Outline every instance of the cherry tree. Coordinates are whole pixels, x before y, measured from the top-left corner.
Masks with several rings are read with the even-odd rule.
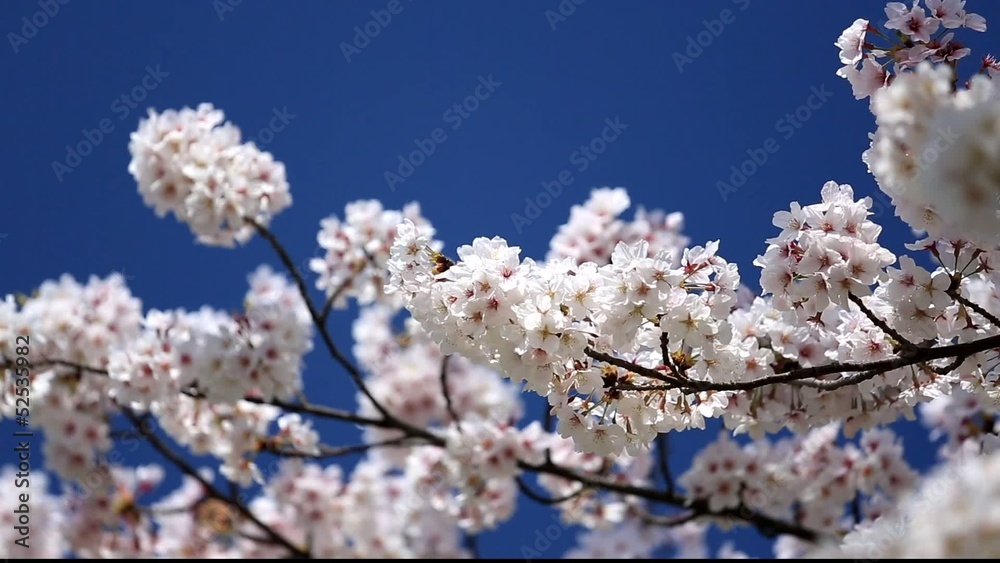
[[[717,241],[691,246],[680,214],[642,209],[625,218],[632,201],[624,188],[596,188],[555,233],[545,259],[530,259],[504,239],[480,237],[449,252],[417,202],[395,211],[374,200],[356,201],[320,223],[317,239],[324,252],[302,272],[270,223],[293,203],[283,164],[251,143],[212,105],[149,113],[130,138],[131,172],[143,200],[159,217],[174,216],[204,245],[234,248],[260,236],[273,248],[285,271],[262,266],[249,276],[243,311],[144,310],[120,277],[45,280],[32,296],[8,295],[0,305],[1,417],[21,418],[19,398],[31,391],[31,425],[44,434],[45,473],[33,471],[30,551],[18,529],[17,466],[3,468],[0,552],[6,557],[473,557],[476,535],[514,517],[520,503],[551,505],[564,523],[586,528],[566,557],[649,557],[667,547],[680,557],[742,556],[732,542],[711,554],[704,538],[708,527],[750,526],[773,539],[776,557],[811,555],[858,558],[1000,556],[1000,115],[999,61],[987,54],[973,73],[958,71],[971,54],[954,36],[987,28],[960,0],[886,4],[884,30],[858,18],[836,41],[844,77],[859,100],[868,99],[876,127],[863,160],[899,216],[916,235],[898,252],[881,246],[871,198],[857,198],[852,187],[829,180],[811,200],[773,214],[774,232],[755,261],[761,294],[749,290]],[[356,411],[315,403],[302,381],[303,357],[320,352],[332,356],[357,388]],[[944,437],[938,468],[923,476],[907,464],[903,442],[885,425],[919,416],[934,437]],[[671,435],[704,426],[718,418],[726,428],[675,476],[669,469]],[[353,350],[340,350],[331,335],[332,314],[355,303],[360,311],[352,326]],[[359,445],[317,433],[319,419],[365,428]],[[162,458],[162,464],[132,465],[118,445],[128,441],[149,444]],[[524,412],[522,392],[542,396],[549,409],[536,421]],[[167,469],[185,475],[177,490],[159,490]],[[364,456],[349,472],[336,462],[352,453]],[[192,465],[189,454],[214,456],[211,468]],[[517,557],[547,557],[528,541]],[[47,492],[50,478],[63,483],[62,494]]]

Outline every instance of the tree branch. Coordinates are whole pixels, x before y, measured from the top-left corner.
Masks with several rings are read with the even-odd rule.
[[[295,282],[312,319],[329,353],[347,372],[358,388],[387,422],[391,423],[411,434],[422,432],[421,429],[415,427],[391,414],[373,395],[365,383],[361,372],[338,348],[334,342],[331,335],[312,302],[305,282],[291,257],[275,236],[268,228],[249,217],[245,217],[246,221],[253,226],[261,236],[267,240],[278,255]]]
[[[459,418],[454,408],[448,387],[448,382],[447,378],[448,374],[448,367],[450,355],[445,355],[442,359],[440,371],[440,380],[447,411],[452,420],[456,425],[459,431],[461,432],[461,427]]]
[[[956,291],[951,296],[959,303],[972,310],[986,319],[997,328],[1000,328],[1000,318],[974,302],[966,298]]]
[[[917,348],[913,351],[891,358],[864,363],[850,362],[838,362],[806,368],[790,368],[785,371],[778,371],[775,375],[742,382],[718,382],[690,379],[679,382],[668,380],[671,385],[657,386],[633,387],[634,390],[654,391],[677,388],[689,392],[712,391],[735,391],[750,390],[769,385],[798,382],[838,373],[866,372],[865,377],[854,382],[860,381],[891,370],[941,359],[963,357],[1000,347],[1000,334],[969,342],[929,348]],[[652,369],[637,365],[630,362],[588,349],[587,355],[650,378],[650,372],[659,373]],[[822,389],[838,387],[827,387],[837,382],[809,382],[802,385]]]
[[[279,457],[321,459],[325,459],[358,453],[363,453],[373,449],[396,446],[403,447],[414,445],[419,445],[422,441],[409,436],[402,436],[392,439],[370,443],[336,447],[320,444],[318,447],[319,453],[311,453],[284,449],[272,441],[267,441],[262,445],[261,450],[270,453]]]
[[[675,486],[669,466],[668,460],[669,458],[669,439],[667,433],[662,433],[657,435],[656,440],[658,444],[657,451],[659,469],[664,479],[667,492],[672,494],[675,490]]]
[[[290,255],[269,229],[252,218],[246,216],[245,220],[255,228],[259,234],[269,242],[294,280],[297,286],[313,322],[320,334],[329,353],[347,372],[361,392],[368,398],[383,417],[391,418],[391,414],[376,400],[369,390],[359,369],[350,362],[338,349],[315,307],[309,294],[308,288]]]
[[[547,497],[532,490],[522,478],[519,476],[515,478],[518,487],[526,496],[539,503],[545,505],[553,505],[568,501],[579,496],[587,490],[587,486],[582,486],[574,492],[560,497]]]
[[[679,380],[662,373],[654,369],[638,365],[632,362],[617,358],[608,354],[594,350],[588,347],[584,350],[585,354],[591,358],[626,370],[653,379],[674,384],[678,386],[682,385],[685,380]]]
[[[912,353],[917,347],[876,315],[866,306],[861,298],[852,293],[848,293],[849,300],[853,303],[879,328],[886,334],[899,344],[901,350],[904,354],[908,352]]]
[[[700,516],[696,511],[689,512],[668,516],[646,513],[639,516],[644,523],[652,525],[668,527],[676,527],[695,520]]]
[[[693,511],[690,518],[705,517],[728,518],[745,521],[754,526],[765,535],[789,534],[813,542],[819,537],[818,533],[793,523],[778,520],[744,506],[716,511],[709,510],[707,501],[687,498],[672,491],[662,491],[614,482],[579,474],[572,470],[555,464],[548,458],[544,463],[535,466],[519,459],[518,465],[522,470],[540,474],[548,474],[579,483],[581,490],[562,498],[548,498],[533,492],[519,479],[518,485],[525,494],[534,500],[547,504],[564,502],[588,489],[597,489],[689,509]],[[445,439],[426,430],[392,419],[369,418],[321,405],[303,405],[276,400],[266,401],[259,398],[243,398],[247,402],[272,405],[290,412],[295,412],[372,426],[398,430],[404,433],[401,437],[370,445],[351,446],[347,448],[367,448],[389,445],[398,441],[401,447],[410,439],[419,438],[434,446],[445,447]],[[210,496],[233,505],[266,533],[269,528],[254,517],[242,503],[227,498],[203,478],[162,440],[139,426],[139,432],[165,457],[201,483]],[[296,556],[309,556],[270,529],[268,539],[293,551]],[[106,370],[68,362],[52,361],[53,365],[65,365],[83,372],[107,375]],[[119,407],[135,426],[140,422],[139,417],[128,408]],[[203,398],[190,391],[183,392],[195,398]],[[611,358],[620,363],[628,363]]]
[[[229,498],[224,495],[203,477],[188,463],[161,440],[152,432],[143,427],[142,420],[148,417],[140,417],[126,407],[120,407],[122,412],[150,444],[156,450],[184,473],[197,480],[203,487],[207,495],[232,506],[243,516],[264,532],[270,540],[290,551],[295,558],[311,558],[310,554],[302,550],[280,535],[269,526],[260,521],[245,505],[236,498]]]
[[[569,469],[549,463],[535,466],[520,460],[519,465],[523,470],[554,475],[592,487],[685,508],[692,510],[699,516],[729,518],[745,521],[755,526],[764,536],[771,537],[782,534],[792,535],[807,541],[815,541],[821,537],[819,533],[796,524],[778,520],[743,505],[733,508],[726,508],[719,511],[712,511],[705,500],[688,498],[671,493],[620,483],[610,482],[581,475]]]

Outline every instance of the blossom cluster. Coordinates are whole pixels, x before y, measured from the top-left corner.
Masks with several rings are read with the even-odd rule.
[[[30,555],[40,559],[55,559],[63,556],[70,545],[62,534],[65,513],[61,498],[48,492],[52,479],[43,471],[32,472],[30,483],[33,488],[30,497],[30,531],[34,536],[47,538],[45,542],[31,543]],[[0,529],[0,554],[5,556],[27,551],[14,542],[22,538],[17,529],[19,516],[18,509],[22,512],[19,491],[15,486],[20,482],[17,477],[17,469],[12,465],[4,465],[0,470]]]
[[[846,529],[845,508],[862,494],[879,504],[885,497],[897,498],[910,490],[917,480],[917,474],[904,459],[902,445],[891,430],[881,429],[866,431],[860,436],[858,448],[853,444],[837,445],[840,424],[832,423],[803,435],[771,442],[760,440],[740,446],[725,433],[695,456],[691,468],[679,478],[679,483],[692,492],[693,498],[704,500],[715,510],[745,506],[778,518],[795,518],[810,529],[823,530]]]
[[[586,262],[605,264],[610,260],[611,254],[618,242],[630,244],[643,240],[649,243],[649,255],[656,255],[663,251],[669,256],[670,263],[675,266],[690,239],[681,233],[683,226],[683,214],[679,212],[666,213],[660,210],[648,211],[640,206],[631,221],[624,221],[619,217],[631,204],[626,188],[596,188],[584,204],[571,206],[569,221],[561,226],[551,240],[547,261],[556,261],[567,258],[579,264]]]
[[[901,76],[890,86],[873,97],[872,108],[878,128],[864,157],[881,190],[891,197],[897,214],[915,230],[925,232],[932,239],[967,240],[985,249],[992,249],[1000,245],[1000,154],[1000,91],[992,79],[980,75],[973,77],[967,89],[953,90],[954,71],[949,67],[922,63],[915,71]]]
[[[276,437],[279,447],[313,451],[317,439],[308,422],[268,405],[237,402],[247,396],[263,400],[292,398],[301,388],[302,356],[312,348],[312,324],[298,291],[282,277],[264,266],[250,277],[250,289],[244,301],[244,312],[233,315],[205,308],[194,313],[149,311],[143,319],[139,300],[131,295],[120,274],[103,279],[93,278],[84,286],[68,276],[41,285],[33,297],[22,297],[20,307],[12,295],[0,308],[0,328],[7,336],[4,346],[14,342],[13,334],[29,335],[32,397],[36,404],[29,422],[45,431],[44,453],[49,468],[65,479],[83,481],[104,470],[100,457],[112,448],[108,415],[123,407],[156,415],[161,427],[179,442],[199,453],[212,453],[224,461],[223,473],[245,483],[259,472],[245,457],[257,451],[270,423],[277,420],[282,432]],[[0,410],[5,417],[14,418],[14,370],[3,370],[4,397]],[[4,359],[14,358],[13,349],[3,350]]]
[[[840,49],[839,58],[843,66],[836,74],[849,80],[856,99],[865,99],[892,82],[897,75],[925,61],[936,63],[953,63],[970,54],[970,50],[954,39],[954,29],[966,28],[981,32],[986,32],[986,22],[983,16],[965,11],[966,0],[926,0],[927,11],[914,0],[911,6],[898,2],[889,2],[885,8],[886,21],[884,27],[891,32],[882,33],[866,19],[858,19],[842,33],[834,44]],[[880,38],[889,44],[881,47],[871,44],[869,34]],[[886,67],[893,62],[891,73]],[[993,68],[986,64],[984,58],[984,68]]]
[[[144,202],[161,218],[171,212],[179,222],[186,223],[202,244],[230,247],[247,242],[256,230],[246,219],[266,226],[275,215],[290,206],[292,202],[283,164],[274,160],[270,153],[261,151],[252,143],[241,143],[240,130],[229,122],[223,123],[225,113],[204,102],[195,109],[169,110],[159,114],[150,108],[148,118],[141,121],[138,130],[131,134],[129,149],[132,156],[128,169],[135,179]]]
[[[352,360],[339,352],[297,272],[295,284],[263,265],[251,274],[241,312],[143,309],[120,277],[46,280],[32,296],[7,296],[0,303],[0,418],[15,418],[15,336],[30,336],[31,424],[45,432],[44,458],[63,490],[49,491],[49,475],[33,470],[32,515],[35,555],[96,557],[283,557],[296,550],[327,558],[463,558],[475,555],[464,537],[495,529],[514,517],[522,495],[553,505],[559,526],[585,529],[567,558],[652,557],[668,547],[684,557],[707,556],[707,527],[775,521],[799,532],[775,540],[776,556],[827,555],[870,558],[1000,556],[1000,362],[997,355],[1000,321],[1000,94],[993,82],[1000,64],[986,56],[980,74],[959,89],[956,64],[970,54],[950,30],[986,30],[984,18],[965,10],[965,0],[886,5],[888,36],[859,18],[837,40],[844,75],[858,98],[870,97],[877,128],[863,162],[918,238],[901,257],[882,246],[871,197],[857,198],[853,186],[827,181],[816,204],[793,203],[772,217],[777,230],[755,261],[763,294],[753,295],[715,241],[691,247],[680,214],[639,209],[630,221],[622,217],[632,202],[625,188],[596,188],[553,237],[545,260],[535,261],[501,238],[476,238],[450,258],[416,202],[394,211],[373,200],[356,201],[321,222],[317,240],[324,253],[308,263],[330,308],[358,303]],[[172,213],[208,245],[235,246],[291,203],[284,166],[251,144],[209,103],[150,115],[131,136],[132,172],[144,200],[160,216]],[[356,412],[313,405],[305,396],[302,372],[316,329],[358,385]],[[123,466],[113,438],[125,436],[163,450],[166,440],[218,462],[212,469],[188,467],[178,488],[164,492],[164,466]],[[922,487],[895,433],[883,426],[918,409],[944,464]],[[722,421],[719,437],[696,453],[675,481],[664,434],[708,427],[712,418]],[[340,448],[321,442],[317,417],[362,423],[361,444]],[[0,469],[0,556],[11,557],[13,476]],[[544,398],[545,422],[527,420],[517,385]],[[325,462],[346,452],[364,454],[351,471]],[[728,542],[716,551],[722,559],[747,555]],[[253,499],[227,491],[259,485]],[[814,553],[809,537],[835,540]],[[881,49],[868,42],[873,35],[894,43]],[[524,545],[521,555],[538,558],[540,548]]]
[[[257,270],[250,278],[251,288],[244,302],[246,312],[234,315],[206,308],[195,312],[179,311],[166,312],[154,310],[148,312],[143,322],[143,332],[128,345],[114,351],[109,358],[108,372],[111,379],[111,396],[123,405],[144,409],[156,401],[175,396],[182,390],[195,387],[201,395],[213,402],[232,403],[246,396],[287,399],[301,389],[302,356],[312,348],[312,321],[297,288],[265,266]]]
[[[821,189],[822,202],[804,207],[793,201],[790,211],[776,212],[773,225],[783,230],[778,236],[767,240],[767,251],[753,263],[762,268],[760,281],[763,292],[773,294],[772,305],[780,311],[796,310],[803,320],[822,312],[831,304],[850,309],[850,296],[867,296],[884,268],[894,263],[897,257],[876,242],[882,228],[868,219],[872,202],[870,197],[855,202],[852,186],[828,182]]]
[[[673,527],[643,525],[638,519],[631,519],[611,530],[595,530],[582,533],[578,537],[578,545],[570,550],[564,555],[564,559],[652,559],[657,552],[664,548],[673,548],[675,559],[705,559],[708,555],[705,543],[706,526],[695,522],[689,522]],[[721,552],[718,558],[727,558]]]
[[[474,364],[462,356],[445,357],[439,348],[413,319],[407,319],[401,331],[396,333],[392,328],[393,310],[376,305],[363,308],[353,326],[354,354],[365,373],[367,389],[380,405],[402,421],[421,428],[446,427],[457,422],[452,416],[453,412],[465,418],[473,417],[502,424],[512,424],[522,416],[523,408],[517,391],[513,386],[499,378],[493,370]],[[369,427],[364,430],[368,442],[379,442],[399,437],[399,430]],[[374,404],[362,393],[358,393],[359,413],[370,416],[378,414]],[[442,381],[442,369],[446,375]]]
[[[388,466],[375,458],[363,462],[355,468],[349,479],[343,476],[339,467],[292,461],[282,463],[278,474],[268,483],[264,495],[254,501],[254,507],[264,520],[279,526],[292,540],[301,541],[311,538],[313,554],[318,557],[333,558],[459,558],[467,556],[454,520],[430,507],[418,482],[405,475],[391,475]]]
[[[9,296],[0,307],[0,334],[4,343],[0,345],[5,363],[14,360],[14,334],[30,338],[29,354],[32,413],[30,424],[44,431],[46,438],[43,449],[47,467],[65,479],[84,478],[97,468],[96,454],[109,451],[112,445],[105,413],[114,407],[109,396],[110,381],[106,378],[87,376],[74,366],[107,367],[112,348],[128,344],[140,334],[141,302],[131,294],[121,275],[114,274],[104,279],[93,276],[84,285],[67,275],[42,283],[32,296]],[[4,392],[0,407],[0,416],[14,418],[16,401],[14,369],[4,369],[1,373]]]
[[[409,311],[446,353],[457,353],[485,365],[495,366],[511,379],[524,381],[526,388],[547,397],[560,421],[560,433],[573,439],[581,449],[605,455],[643,450],[657,432],[700,424],[686,402],[673,409],[648,405],[639,392],[617,390],[619,384],[633,385],[651,382],[649,377],[632,378],[627,372],[588,361],[588,348],[640,356],[653,366],[665,364],[660,341],[667,339],[669,352],[692,351],[692,374],[707,381],[728,374],[739,361],[739,350],[729,346],[732,334],[724,320],[735,304],[739,277],[735,267],[717,255],[718,242],[687,249],[675,268],[668,249],[649,256],[649,242],[617,243],[609,264],[576,263],[570,258],[544,263],[519,259],[520,248],[508,246],[505,240],[480,238],[458,249],[459,261],[440,272],[439,259],[412,223],[401,224],[391,252],[389,292],[403,293]],[[707,406],[710,412],[725,405]]]
[[[702,426],[704,418],[721,417],[736,431],[773,432],[785,427],[801,430],[846,418],[847,433],[911,415],[914,405],[948,392],[962,381],[984,380],[992,370],[985,354],[974,354],[954,372],[937,373],[947,362],[927,364],[922,370],[895,369],[845,388],[772,388],[766,396],[754,391],[684,392],[684,380],[671,380],[671,367],[694,382],[746,382],[774,375],[781,364],[814,367],[839,362],[871,362],[890,358],[910,342],[967,342],[998,332],[980,317],[972,326],[965,322],[969,313],[948,294],[957,278],[959,294],[976,284],[995,287],[995,280],[979,271],[953,272],[943,266],[930,273],[905,256],[899,260],[876,241],[882,228],[870,221],[871,198],[855,199],[851,186],[828,182],[821,191],[822,202],[777,213],[773,221],[781,231],[755,263],[761,267],[761,286],[772,297],[756,299],[750,307],[733,310],[739,277],[735,268],[716,255],[716,243],[685,250],[676,268],[663,252],[651,258],[645,242],[617,245],[610,264],[575,263],[567,259],[543,263],[519,259],[519,250],[500,239],[480,239],[458,251],[459,261],[441,271],[437,254],[411,225],[401,226],[393,251],[389,291],[403,291],[409,311],[443,349],[495,367],[549,400],[563,436],[571,437],[580,449],[605,455],[642,450],[658,432]],[[658,374],[622,369],[594,361],[594,350],[623,358]],[[998,253],[964,248],[979,265],[995,262]],[[839,373],[820,379],[835,384]],[[934,247],[938,257],[949,251]]]
[[[981,395],[958,389],[950,395],[946,395],[921,406],[920,412],[922,421],[930,430],[930,439],[936,440],[942,437],[946,439],[939,450],[939,456],[945,461],[952,461],[968,456],[993,453],[1000,450],[1000,404]]]
[[[896,509],[877,519],[865,521],[845,537],[842,544],[821,549],[813,554],[818,557],[879,559],[888,558],[994,558],[1000,555],[1000,476],[1000,451],[984,456],[972,456],[941,467],[925,480],[919,489],[906,496]]]
[[[398,309],[401,305],[396,297],[388,295],[383,291],[386,280],[386,264],[397,227],[405,219],[411,221],[420,229],[422,235],[432,238],[435,230],[421,214],[419,204],[415,203],[408,204],[401,210],[385,210],[378,200],[362,200],[346,204],[344,220],[333,215],[321,221],[321,228],[317,236],[318,244],[326,252],[323,257],[310,259],[309,268],[318,274],[315,287],[326,292],[328,299],[334,299],[332,306],[339,308],[346,307],[348,297],[354,297],[361,306],[376,302]],[[430,244],[437,250],[443,245],[438,240]]]

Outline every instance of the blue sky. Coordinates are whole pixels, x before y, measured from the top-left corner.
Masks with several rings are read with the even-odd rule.
[[[745,282],[756,288],[758,273],[751,263],[775,231],[770,216],[793,200],[813,202],[827,179],[852,184],[860,195],[878,192],[859,157],[874,126],[865,101],[854,101],[849,85],[834,74],[839,66],[834,40],[857,16],[883,22],[882,3],[866,1],[764,3],[759,0],[720,0],[693,2],[575,2],[559,0],[482,2],[396,0],[388,23],[373,23],[372,10],[385,10],[391,2],[300,2],[291,7],[257,0],[202,2],[93,2],[51,0],[59,12],[43,18],[37,0],[10,0],[0,4],[0,25],[8,40],[0,51],[7,86],[0,90],[5,205],[0,210],[0,250],[5,265],[0,292],[26,291],[67,271],[79,279],[121,271],[145,308],[238,307],[246,290],[246,275],[261,263],[280,264],[262,239],[236,251],[198,246],[186,227],[146,209],[128,172],[128,137],[150,106],[160,110],[211,102],[286,165],[295,204],[271,225],[301,265],[316,252],[319,221],[355,199],[376,198],[392,209],[417,200],[450,251],[478,236],[500,236],[523,248],[523,255],[542,258],[559,223],[597,186],[627,186],[634,205],[683,212],[694,245],[720,238],[722,255],[741,266]],[[483,555],[513,555],[551,521],[548,512],[523,499],[521,517],[481,539]],[[354,405],[349,380],[317,350],[308,356],[307,387],[317,400],[344,407]],[[742,187],[723,198],[716,186],[771,137],[771,154]],[[512,219],[565,169],[572,180],[530,224]],[[435,148],[403,182],[389,186],[385,175],[427,138]],[[579,152],[616,120],[620,124],[615,139],[583,167]],[[887,247],[899,251],[910,233],[888,213],[882,219]],[[349,312],[334,316],[336,340],[349,350]],[[999,24],[1000,4],[970,1],[970,9]],[[694,444],[705,436],[688,437],[672,464],[682,470]],[[333,426],[325,441],[350,444],[355,431]],[[988,35],[960,32],[978,59]],[[763,555],[762,544],[747,532],[736,546]],[[94,150],[77,161],[66,152],[89,138]],[[478,107],[464,115],[452,106],[479,93]],[[573,544],[568,533],[553,544],[552,555]],[[922,447],[914,459],[924,468],[934,455]],[[811,102],[793,127],[786,115]],[[700,34],[703,46],[679,57]],[[378,31],[366,43],[354,29]],[[963,60],[967,72],[979,62]],[[137,461],[157,460],[152,452]]]

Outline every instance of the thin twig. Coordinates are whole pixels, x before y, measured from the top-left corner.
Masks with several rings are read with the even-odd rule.
[[[670,370],[674,377],[679,380],[684,380],[686,377],[682,374],[680,372],[674,363],[669,351],[669,337],[666,332],[662,332],[660,338],[661,355],[664,363]]]
[[[658,445],[657,449],[659,469],[664,479],[667,492],[672,494],[676,488],[673,480],[668,461],[669,457],[669,439],[667,433],[660,433],[656,439]]]
[[[821,536],[818,532],[801,526],[797,524],[779,520],[745,506],[726,508],[716,511],[710,509],[707,499],[690,499],[679,495],[617,482],[613,482],[581,475],[570,469],[552,464],[532,465],[520,460],[519,465],[523,470],[558,476],[591,487],[690,509],[696,512],[699,516],[726,517],[744,521],[755,526],[765,537],[772,537],[783,534],[791,535],[807,541],[816,541]]]
[[[579,496],[587,490],[587,486],[582,486],[576,491],[560,497],[546,497],[532,490],[524,481],[522,477],[518,476],[516,482],[520,491],[533,500],[541,504],[548,505],[553,505],[568,501]]]
[[[444,355],[442,359],[440,371],[440,381],[447,411],[452,420],[461,433],[461,423],[453,405],[448,386],[448,367],[450,355]]]
[[[314,324],[319,332],[329,353],[348,373],[358,388],[384,417],[391,418],[391,414],[376,400],[369,390],[359,369],[350,362],[337,347],[334,342],[313,303],[307,286],[297,267],[288,252],[269,229],[252,218],[248,217],[244,219],[255,228],[259,234],[269,242],[294,280]]]
[[[993,314],[981,306],[969,300],[956,291],[951,294],[951,295],[957,302],[972,310],[986,319],[997,328],[1000,328],[1000,317]]]
[[[476,534],[464,533],[464,543],[466,548],[470,553],[473,559],[480,559],[480,552],[478,542],[478,535]]]
[[[915,345],[900,334],[895,329],[891,327],[866,306],[861,298],[852,293],[848,293],[849,300],[853,303],[879,328],[886,334],[893,338],[899,344],[902,349],[903,353],[912,352],[918,348]]]
[[[647,524],[666,527],[674,527],[679,526],[697,519],[700,515],[696,511],[692,511],[680,514],[667,516],[647,513],[640,515],[640,519]]]
[[[402,436],[393,439],[370,443],[336,447],[321,444],[317,446],[319,452],[315,453],[283,449],[270,441],[264,443],[261,450],[281,457],[323,459],[365,452],[382,447],[403,446],[416,445],[408,443],[416,439],[410,436]]]
[[[320,315],[320,323],[325,325],[334,304],[348,287],[353,283],[355,275],[352,275],[344,280],[326,300],[322,308]]]
[[[245,217],[246,221],[255,227],[258,233],[267,240],[278,255],[288,271],[295,281],[312,319],[329,353],[347,372],[358,388],[387,422],[391,422],[399,428],[411,433],[421,430],[391,414],[374,396],[368,388],[361,372],[338,348],[334,342],[326,325],[322,322],[309,294],[308,289],[292,258],[270,230],[250,217]]]

